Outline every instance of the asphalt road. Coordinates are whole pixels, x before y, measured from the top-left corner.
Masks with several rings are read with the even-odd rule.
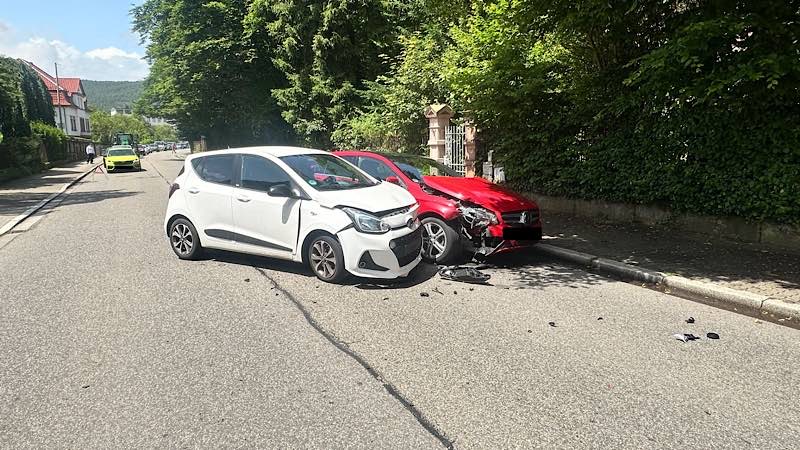
[[[342,287],[321,283],[298,264],[216,252],[201,262],[181,262],[171,253],[162,228],[168,180],[176,175],[181,163],[164,153],[146,156],[143,172],[90,176],[0,244],[0,447],[157,447],[454,448],[797,448],[800,430],[800,331],[742,316],[558,264],[534,253],[497,261],[503,268],[491,269],[493,286],[472,286],[442,281],[431,267],[420,267],[407,282],[384,285],[356,280]],[[670,335],[683,331],[704,337],[684,344]],[[705,332],[719,332],[720,340],[705,339]]]

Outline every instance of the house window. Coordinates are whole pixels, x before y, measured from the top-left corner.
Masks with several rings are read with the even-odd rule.
[[[75,116],[70,116],[71,131],[76,132],[77,130],[76,120]]]
[[[80,130],[82,133],[88,131],[86,130],[85,119],[81,117],[80,119],[79,117],[80,125]]]
[[[86,130],[87,132],[91,132],[89,119],[87,117],[85,120],[86,126]]]

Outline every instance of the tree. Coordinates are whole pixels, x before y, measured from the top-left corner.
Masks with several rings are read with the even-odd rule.
[[[313,146],[327,148],[331,146],[331,134],[342,121],[351,116],[361,104],[365,83],[374,80],[388,70],[388,58],[398,52],[397,38],[407,10],[399,7],[400,2],[380,0],[316,0],[307,2],[292,0],[255,0],[247,21],[251,35],[260,37],[275,47],[273,60],[285,77],[286,85],[272,91],[286,121],[291,124],[300,141]],[[260,29],[266,29],[269,33],[255,33]]]
[[[90,116],[90,120],[92,124],[92,140],[106,144],[113,144],[117,133],[128,133],[133,134],[138,142],[143,143],[153,142],[154,130],[141,116],[133,115],[112,115],[104,111],[93,111]]]
[[[151,72],[145,81],[143,94],[135,106],[135,111],[149,116],[170,118],[176,120],[183,134],[193,139],[205,134],[211,147],[287,142],[286,126],[270,92],[282,79],[269,58],[254,59],[255,51],[244,32],[243,22],[250,0],[207,1],[203,2],[184,0],[148,0],[132,10],[135,31],[148,41],[147,58],[152,63]]]
[[[31,135],[30,122],[37,121],[54,126],[54,112],[49,93],[40,78],[24,63],[15,59],[0,57],[0,129],[10,137],[22,137]]]
[[[176,129],[172,126],[164,124],[157,124],[152,127],[152,139],[158,141],[162,141],[173,142],[178,140]]]

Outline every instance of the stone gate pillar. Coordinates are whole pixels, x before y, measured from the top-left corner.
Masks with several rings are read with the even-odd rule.
[[[477,129],[474,123],[470,118],[464,123],[465,139],[464,143],[465,149],[465,176],[470,177],[474,177],[476,174],[476,154],[477,150],[476,145],[476,137]]]
[[[434,104],[425,108],[425,116],[429,121],[429,138],[428,142],[429,152],[429,157],[438,161],[443,161],[445,154],[445,130],[448,125],[453,114],[453,110],[449,105],[443,104]]]

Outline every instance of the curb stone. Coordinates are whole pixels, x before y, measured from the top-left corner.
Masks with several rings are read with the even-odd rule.
[[[800,327],[800,304],[789,303],[761,295],[689,279],[684,277],[669,275],[656,271],[640,268],[617,261],[548,244],[539,244],[535,247],[542,252],[568,262],[594,268],[600,271],[614,275],[624,279],[664,286],[678,292],[682,292],[691,296],[702,298],[701,302],[760,317],[767,316],[772,320],[788,326]]]
[[[98,164],[94,164],[91,168],[64,185],[56,192],[32,206],[22,213],[0,227],[0,236],[2,236],[13,230],[18,225],[53,200],[65,192],[65,191],[97,169],[102,163]]]

